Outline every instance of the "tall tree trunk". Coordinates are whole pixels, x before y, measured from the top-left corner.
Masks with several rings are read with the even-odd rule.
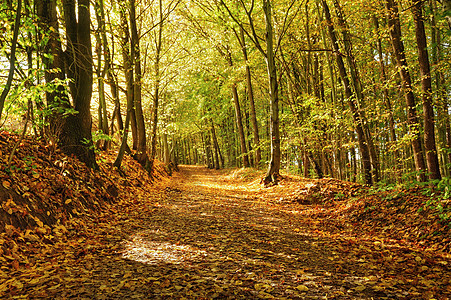
[[[449,113],[445,75],[442,68],[434,68],[436,69],[434,77],[435,89],[437,92],[437,101],[440,108],[438,111],[439,127],[438,131],[442,146],[443,156],[442,176],[451,176],[451,170],[447,167],[451,160],[451,129]],[[432,63],[436,66],[443,60],[441,31],[437,29],[436,17],[437,7],[436,0],[429,0],[432,13],[431,16],[431,44],[435,46],[432,47]]]
[[[234,81],[231,86],[233,100],[235,112],[235,117],[239,140],[243,165],[245,168],[249,167],[249,158],[247,152],[246,142],[243,123],[240,103],[237,89],[237,85]],[[224,54],[228,63],[231,68],[233,65],[232,54],[227,47],[227,52]]]
[[[281,158],[280,143],[279,118],[279,104],[277,74],[273,41],[273,35],[272,18],[271,5],[269,0],[263,0],[263,8],[265,16],[266,32],[266,60],[269,86],[270,106],[270,125],[271,147],[271,153],[270,160],[267,172],[263,180],[266,186],[271,183],[277,183],[278,179],[280,176],[280,162]]]
[[[371,160],[367,142],[362,123],[362,120],[355,101],[355,97],[352,92],[344,63],[340,53],[337,39],[335,34],[335,30],[331,18],[329,8],[325,0],[322,0],[323,7],[325,14],[328,29],[332,47],[345,91],[347,101],[352,113],[355,124],[359,148],[362,160],[364,180],[366,184],[372,184]]]
[[[258,168],[260,164],[261,160],[261,154],[259,134],[258,124],[256,114],[254,96],[251,74],[248,58],[245,39],[244,34],[244,30],[240,27],[240,33],[242,50],[244,59],[246,63],[246,77],[247,91],[249,100],[250,110],[250,117],[252,125],[253,133],[253,139],[255,151],[255,160],[254,165]]]
[[[421,77],[424,127],[424,147],[426,154],[426,160],[428,169],[429,179],[441,179],[438,157],[436,146],[435,131],[432,92],[432,81],[427,47],[427,43],[422,11],[423,7],[422,1],[414,0],[413,2],[412,11],[414,19],[415,29],[415,34],[417,43],[418,57]]]
[[[130,41],[128,24],[125,12],[123,7],[121,7],[120,15],[121,21],[121,37],[122,35],[121,47],[123,59],[123,66],[126,84],[127,109],[125,122],[121,144],[118,154],[114,163],[115,168],[120,168],[127,146],[128,135],[131,121],[134,102],[133,100],[134,96],[133,89],[133,72],[132,63],[130,55]]]
[[[238,132],[240,144],[242,160],[243,161],[243,165],[245,168],[249,167],[249,160],[247,152],[246,142],[245,137],[243,124],[241,111],[238,94],[237,87],[235,83],[233,83],[232,86],[232,94],[234,102],[236,121]]]
[[[66,78],[64,71],[64,58],[59,33],[59,27],[56,6],[56,0],[47,0],[43,1],[37,1],[36,5],[36,9],[39,20],[40,33],[49,35],[48,37],[38,36],[37,39],[44,40],[48,40],[41,50],[40,48],[41,58],[45,71],[44,77],[46,83],[50,83],[56,80],[62,81]],[[56,145],[59,141],[63,122],[54,111],[44,120],[49,124],[45,129],[45,133],[50,140],[50,144]],[[53,91],[46,91],[46,103],[48,108],[57,108],[63,102],[68,103],[68,96],[63,86],[57,85]],[[43,105],[37,101],[38,106],[42,109],[44,109]],[[56,30],[49,30],[53,28]]]
[[[142,73],[141,66],[140,43],[140,39],[137,27],[135,0],[131,0],[129,3],[130,7],[130,18],[131,40],[131,56],[133,60],[134,68],[134,102],[137,133],[137,145],[136,160],[149,172],[151,171],[149,157],[148,159],[147,148],[146,135],[144,115],[142,107]]]
[[[170,154],[168,140],[167,133],[162,133],[163,149],[163,161],[167,167],[168,165],[169,167],[170,159]]]
[[[63,151],[69,154],[73,154],[90,167],[94,168],[98,168],[95,158],[91,129],[92,129],[92,121],[90,109],[93,80],[93,64],[90,28],[91,24],[90,15],[90,0],[78,0],[77,11],[75,8],[75,0],[63,0],[64,14],[66,22],[66,30],[68,41],[68,45],[67,65],[72,67],[69,71],[69,77],[73,82],[73,86],[71,90],[74,108],[77,113],[69,115],[64,121],[60,142]]]
[[[94,3],[98,28],[96,34],[97,45],[96,46],[96,50],[98,62],[97,67],[97,75],[99,98],[99,128],[105,136],[109,134],[108,118],[105,95],[105,80],[106,74],[110,72],[111,65],[110,64],[110,55],[107,43],[106,32],[104,6],[104,0],[96,0]],[[107,150],[110,146],[110,141],[102,139],[98,142],[101,142],[100,148]],[[103,57],[103,69],[102,66],[102,55]]]
[[[360,117],[365,135],[365,138],[370,156],[372,168],[372,174],[374,182],[378,182],[380,178],[380,165],[379,160],[368,123],[366,118],[364,109],[365,105],[364,96],[362,89],[360,77],[354,55],[352,51],[352,45],[348,28],[340,5],[338,0],[334,0],[334,5],[336,9],[339,23],[343,37],[343,41],[346,54],[346,59],[349,67],[353,88],[354,86],[354,93],[357,99],[356,104],[359,111]]]
[[[388,15],[388,21],[391,41],[396,60],[402,81],[403,88],[408,112],[408,118],[409,132],[412,136],[411,143],[414,155],[415,166],[417,173],[417,179],[420,181],[426,181],[426,167],[422,150],[419,129],[420,131],[420,125],[417,116],[415,99],[413,93],[410,74],[405,55],[403,43],[401,39],[402,35],[397,4],[394,0],[386,0],[385,2]]]
[[[158,112],[160,93],[160,60],[162,44],[163,18],[162,1],[163,0],[159,0],[159,16],[158,33],[155,42],[156,49],[155,58],[155,81],[153,101],[152,111],[151,116],[152,114],[151,145],[151,157],[150,159],[151,163],[151,167],[153,167],[153,162],[155,158],[156,152],[156,145],[158,122]]]

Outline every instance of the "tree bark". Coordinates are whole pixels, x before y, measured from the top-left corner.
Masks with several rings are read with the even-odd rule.
[[[270,106],[270,125],[271,147],[271,153],[270,160],[267,172],[263,180],[264,184],[267,185],[272,183],[276,184],[280,176],[280,162],[281,158],[280,143],[279,116],[279,110],[278,83],[277,72],[274,54],[272,18],[271,5],[269,0],[263,0],[263,8],[265,17],[266,31],[266,60],[269,86]]]
[[[163,18],[162,0],[159,0],[159,19],[158,32],[157,37],[155,43],[156,48],[155,61],[155,81],[153,101],[152,112],[151,111],[152,119],[151,142],[151,158],[150,156],[151,168],[152,168],[156,153],[156,145],[158,122],[158,112],[160,93],[160,60],[162,44]]]
[[[211,129],[213,141],[215,149],[215,153],[216,159],[218,162],[217,169],[222,168],[224,168],[224,159],[221,152],[217,138],[214,123],[212,118],[211,121]],[[220,159],[220,166],[219,164],[219,160],[217,159]]]
[[[411,143],[414,154],[415,167],[417,172],[417,179],[420,181],[426,181],[426,166],[421,145],[420,132],[420,125],[417,116],[415,99],[412,88],[411,79],[404,50],[404,46],[401,38],[402,36],[398,10],[396,0],[386,0],[385,2],[388,15],[388,22],[390,30],[390,38],[393,49],[401,78],[408,112],[407,111],[408,118],[409,132],[412,137]]]
[[[365,103],[364,95],[362,89],[360,77],[355,57],[352,51],[352,45],[349,30],[340,5],[338,0],[334,0],[334,5],[336,9],[339,23],[343,37],[343,42],[346,54],[346,58],[349,68],[351,77],[352,85],[354,88],[354,93],[356,97],[356,105],[359,112],[361,123],[363,128],[372,166],[372,174],[374,182],[378,182],[380,178],[380,165],[379,160],[373,140],[371,132],[369,128],[364,109]]]
[[[106,135],[109,135],[108,118],[105,95],[105,80],[106,74],[110,72],[110,57],[106,36],[105,16],[104,9],[104,0],[97,0],[94,2],[95,7],[96,17],[98,25],[96,36],[97,43],[96,47],[97,59],[97,67],[96,71],[99,96],[99,108],[98,112],[99,118],[99,124],[98,128]],[[106,150],[110,147],[110,141],[102,139],[98,141],[101,149]],[[103,57],[103,68],[102,65],[102,55]]]
[[[43,63],[45,71],[44,77],[46,83],[58,81],[63,81],[66,77],[64,71],[64,57],[58,29],[59,27],[56,6],[56,0],[46,0],[36,2],[36,9],[39,20],[39,25],[40,31],[44,34],[48,34],[48,42],[40,49],[41,55],[41,59]],[[49,125],[45,129],[45,133],[50,140],[50,143],[55,145],[57,144],[61,133],[63,120],[56,115],[53,111],[46,119]],[[46,98],[47,108],[51,110],[56,108],[63,102],[69,104],[68,96],[61,84],[51,91],[46,91]],[[44,109],[43,105],[38,102],[36,102],[40,107],[40,109]],[[56,30],[50,31],[49,28],[55,28]],[[37,37],[42,40],[43,36]]]
[[[119,169],[121,165],[127,146],[128,135],[132,116],[134,102],[133,83],[133,71],[131,59],[130,54],[130,43],[129,30],[127,21],[125,13],[122,7],[120,12],[121,24],[121,32],[122,40],[121,44],[123,60],[123,66],[126,84],[127,109],[125,122],[121,144],[118,154],[115,161],[113,165]]]
[[[137,25],[135,1],[131,0],[129,3],[130,13],[131,44],[131,55],[134,67],[134,80],[133,84],[134,96],[134,103],[137,134],[137,139],[136,146],[137,144],[136,160],[149,172],[151,172],[151,167],[147,152],[146,134],[144,116],[142,105],[142,74],[141,65],[140,42],[140,38],[138,32]]]
[[[329,8],[325,0],[322,0],[323,7],[325,14],[328,29],[332,47],[345,91],[346,98],[354,119],[357,136],[362,162],[364,179],[365,183],[371,185],[372,183],[371,160],[367,142],[362,124],[362,120],[355,102],[355,96],[352,92],[346,70],[339,48],[337,39],[335,34],[335,30],[331,18]]]
[[[69,115],[63,122],[63,129],[61,135],[60,144],[63,151],[69,154],[73,154],[90,167],[93,168],[98,168],[95,158],[94,147],[92,140],[92,121],[90,107],[92,94],[93,76],[93,64],[90,28],[91,24],[90,13],[90,0],[77,0],[77,11],[75,8],[75,0],[63,0],[64,13],[68,43],[67,47],[68,51],[66,57],[69,68],[68,76],[73,82],[71,91],[74,109],[78,113]]]
[[[417,44],[419,66],[420,68],[422,92],[424,132],[424,147],[426,154],[426,159],[428,170],[429,180],[441,179],[441,177],[438,156],[436,147],[435,130],[432,91],[432,81],[427,47],[427,43],[422,11],[423,7],[422,1],[415,0],[412,7],[412,11],[414,19],[415,29],[415,33]]]
[[[255,152],[255,160],[254,165],[258,168],[260,164],[261,160],[261,154],[259,134],[258,124],[256,115],[254,96],[251,74],[248,58],[245,39],[244,35],[244,31],[241,27],[240,29],[241,43],[243,55],[244,59],[246,63],[246,77],[247,91],[249,100],[251,120],[253,132],[253,136]]]
[[[245,168],[249,167],[249,160],[247,152],[246,142],[245,137],[243,124],[241,111],[238,94],[237,87],[235,83],[233,83],[231,89],[232,89],[232,93],[234,104],[236,121],[239,137],[241,152],[242,157],[243,165]]]

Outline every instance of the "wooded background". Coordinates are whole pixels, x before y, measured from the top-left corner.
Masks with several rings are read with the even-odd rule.
[[[128,152],[150,172],[157,157],[167,164],[206,164],[211,168],[248,167],[268,168],[264,183],[277,182],[281,169],[311,177],[330,177],[369,184],[378,183],[435,182],[450,176],[451,138],[449,99],[450,73],[451,0],[408,1],[282,0],[148,0],[126,1],[102,0],[3,0],[0,5],[0,112],[2,129],[16,131],[46,139],[50,147],[57,147],[96,168],[95,151],[117,150],[116,167],[120,167],[123,155]]]

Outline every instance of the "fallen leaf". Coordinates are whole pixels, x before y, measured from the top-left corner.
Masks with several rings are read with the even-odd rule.
[[[310,289],[306,286],[304,285],[298,285],[296,288],[297,290],[302,292],[306,292]]]

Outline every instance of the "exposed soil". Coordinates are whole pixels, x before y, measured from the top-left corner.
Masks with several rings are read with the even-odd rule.
[[[314,181],[282,182],[279,186],[266,189],[254,181],[247,182],[224,171],[214,171],[201,167],[181,166],[178,173],[151,186],[147,185],[134,189],[135,193],[126,197],[119,195],[119,200],[108,209],[86,218],[75,218],[52,234],[43,235],[28,233],[28,240],[23,232],[2,232],[3,247],[10,250],[0,257],[5,264],[0,268],[0,294],[2,298],[49,299],[304,299],[447,299],[451,296],[451,259],[445,252],[427,250],[407,241],[385,238],[380,231],[364,234],[354,227],[355,220],[348,221],[325,212],[330,208],[342,207],[320,199],[321,189]],[[344,193],[355,193],[358,187],[348,183]]]

